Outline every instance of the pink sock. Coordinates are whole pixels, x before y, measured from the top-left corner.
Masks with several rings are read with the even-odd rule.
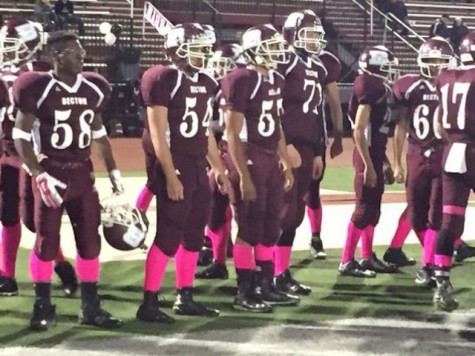
[[[65,263],[66,261],[65,256],[64,258],[63,252],[61,248],[59,246],[57,254],[55,258],[55,263],[58,264]]]
[[[2,250],[2,257],[1,261],[0,274],[3,276],[13,278],[15,277],[15,270],[17,255],[21,237],[21,224],[19,223],[10,227],[3,226],[1,234],[2,242],[1,246]]]
[[[53,272],[53,261],[44,261],[39,258],[33,250],[30,255],[30,274],[31,278],[34,283],[38,282],[43,283],[51,283]]]
[[[99,274],[100,268],[99,258],[97,257],[93,259],[84,259],[77,255],[76,258],[76,268],[79,280],[82,282],[98,282],[99,278]]]
[[[346,263],[351,260],[354,259],[355,251],[362,233],[362,230],[358,229],[350,220],[347,231],[347,237],[341,260],[342,263]]]
[[[457,248],[460,246],[463,241],[461,238],[458,238],[454,243],[454,247]]]
[[[411,230],[411,225],[409,220],[407,217],[407,210],[405,210],[401,215],[399,219],[398,226],[396,230],[395,234],[390,244],[390,248],[402,248],[403,245]]]
[[[443,267],[450,268],[452,265],[452,256],[438,255],[436,254],[434,258],[434,265],[439,267]]]
[[[423,249],[422,266],[433,265],[434,261],[435,245],[437,237],[438,232],[435,230],[431,229],[427,229],[425,233]]]
[[[253,254],[253,248],[252,246],[235,243],[233,247],[233,256],[234,264],[236,269],[246,269],[255,270],[256,266],[255,261]]]
[[[310,223],[312,235],[313,235],[317,234],[321,232],[322,214],[322,208],[321,203],[318,208],[314,209],[311,208],[307,206],[306,209],[307,215]]]
[[[374,231],[375,227],[371,225],[369,225],[363,230],[362,235],[361,254],[361,258],[363,259],[367,259],[372,257],[373,253],[373,245]]]
[[[263,244],[258,244],[258,245],[254,247],[254,252],[255,260],[258,261],[273,261],[274,257],[274,254],[275,246],[270,246],[270,247],[262,245]]]
[[[419,240],[422,247],[424,247],[425,239],[426,230],[424,230],[422,231],[416,232],[416,235],[418,239]]]
[[[144,290],[147,291],[156,292],[160,289],[162,280],[165,273],[169,258],[169,257],[162,252],[155,244],[153,244],[149,251],[147,257],[145,265],[145,275]]]
[[[176,280],[176,288],[179,289],[187,287],[192,287],[193,285],[195,272],[196,270],[198,258],[198,252],[193,252],[185,249],[181,244],[175,256]]]
[[[214,231],[207,227],[206,228],[205,234],[211,239],[212,243],[213,252],[213,256],[216,261],[221,264],[225,264],[226,260],[226,252],[227,244],[230,230],[230,225],[226,223]]]
[[[149,189],[147,186],[144,186],[141,191],[137,199],[136,204],[136,208],[137,208],[142,211],[145,212],[147,211],[154,196],[154,195]]]
[[[289,268],[290,264],[291,250],[293,249],[289,246],[275,246],[274,256],[275,268],[275,276],[277,276],[283,273],[284,272]]]

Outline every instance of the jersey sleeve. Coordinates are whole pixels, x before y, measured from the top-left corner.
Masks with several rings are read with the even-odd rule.
[[[322,85],[325,86],[333,82],[338,82],[341,76],[341,64],[337,57],[332,54],[332,53],[325,51],[319,57],[325,68],[327,72],[327,75]]]
[[[362,105],[366,104],[371,106],[381,99],[385,94],[385,88],[383,84],[376,78],[371,77],[368,75],[357,76],[354,83],[353,94],[359,104]]]
[[[178,71],[170,67],[160,65],[148,69],[143,75],[141,83],[141,93],[145,106],[163,106],[168,107],[172,98],[172,93],[175,86],[180,83],[177,83],[178,77]]]
[[[244,114],[248,103],[251,98],[252,92],[252,81],[251,72],[245,69],[237,69],[222,79],[221,88],[224,101],[223,109],[239,112]]]
[[[96,108],[96,112],[99,113],[103,111],[109,102],[111,97],[111,92],[112,94],[110,83],[102,76],[96,73],[92,72],[86,72],[82,75],[93,84],[98,91],[98,100]]]
[[[36,114],[38,107],[38,101],[41,96],[40,95],[44,89],[44,85],[41,84],[44,80],[44,75],[38,72],[27,72],[20,75],[15,81],[13,85],[13,94],[14,104],[16,108],[25,113]]]

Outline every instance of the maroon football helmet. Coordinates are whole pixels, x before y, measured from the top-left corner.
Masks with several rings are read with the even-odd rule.
[[[358,64],[360,71],[380,78],[387,81],[392,82],[397,79],[399,74],[398,65],[399,64],[398,60],[389,49],[384,46],[379,45],[377,46],[366,47],[359,57]]]
[[[468,64],[472,62],[475,62],[475,31],[471,31],[464,37],[459,47],[460,59],[463,65],[464,64]]]
[[[208,59],[211,57],[212,53],[213,40],[209,33],[209,29],[205,30],[202,26],[196,23],[184,23],[175,26],[169,30],[166,36],[164,45],[167,57],[179,68],[186,71],[190,70],[200,70],[206,68]]]
[[[312,10],[304,10],[302,11],[294,12],[289,15],[286,20],[283,27],[283,35],[286,42],[296,48],[304,49],[307,53],[319,54],[326,47],[326,42],[324,39],[325,32],[320,19]]]
[[[22,18],[14,17],[9,20],[7,24],[0,29],[0,64],[13,64],[18,65],[23,63],[32,59],[35,54],[42,48],[42,35],[43,33],[41,25],[37,23],[31,22]]]
[[[208,63],[208,67],[214,74],[217,79],[224,77],[227,73],[237,67],[247,65],[243,56],[243,50],[241,46],[237,44],[231,44],[227,43],[219,46],[215,49],[213,55]]]
[[[281,34],[277,31],[273,25],[269,24],[265,24],[252,27],[245,31],[242,37],[242,45],[245,57],[250,63],[270,69],[276,69],[278,64],[286,64],[289,60],[288,49],[285,48],[285,42]]]
[[[448,41],[441,37],[437,36],[437,37],[430,38],[420,47],[417,61],[422,75],[429,78],[433,78],[437,76],[441,69],[447,68],[452,65],[455,59],[452,47]]]
[[[106,204],[102,206],[101,217],[101,222],[103,226],[103,234],[106,240],[113,248],[124,251],[131,250],[141,247],[143,245],[148,229],[149,223],[144,212],[132,207],[128,204]]]

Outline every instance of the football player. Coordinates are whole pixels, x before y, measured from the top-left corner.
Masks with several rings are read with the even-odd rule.
[[[144,299],[136,314],[138,319],[146,322],[171,323],[175,320],[159,309],[158,294],[169,258],[175,257],[177,297],[173,309],[176,314],[213,317],[219,315],[219,311],[203,305],[193,300],[193,285],[199,250],[203,243],[203,233],[208,219],[211,199],[207,173],[207,159],[221,188],[225,193],[229,188],[229,182],[224,173],[214,137],[208,130],[213,110],[212,103],[217,84],[214,78],[204,70],[212,53],[212,42],[200,25],[192,23],[186,23],[172,27],[166,36],[165,45],[167,56],[171,61],[172,65],[156,65],[147,70],[143,75],[141,87],[142,96],[147,109],[148,122],[152,144],[157,161],[154,168],[154,184],[157,196],[157,230],[154,242],[148,253],[145,265]]]
[[[295,280],[289,271],[291,251],[296,232],[305,215],[305,203],[304,198],[308,191],[312,177],[318,179],[323,167],[322,157],[324,144],[321,139],[323,128],[323,121],[319,115],[318,108],[322,100],[322,83],[327,73],[321,62],[311,56],[318,53],[321,45],[323,30],[319,19],[311,9],[292,13],[286,19],[283,29],[283,36],[290,48],[290,58],[288,63],[281,66],[281,72],[285,77],[285,85],[283,95],[283,104],[282,127],[287,143],[287,148],[295,179],[293,187],[284,194],[284,216],[282,222],[282,231],[275,250],[275,275],[277,288],[282,291],[299,294],[309,294],[311,289]]]
[[[238,233],[233,249],[233,257],[237,276],[238,290],[233,306],[237,309],[255,312],[272,312],[271,304],[295,305],[299,303],[299,298],[278,291],[273,284],[274,268],[273,258],[274,248],[280,233],[284,189],[289,190],[293,184],[292,167],[288,157],[285,138],[281,129],[281,119],[283,108],[284,77],[274,70],[279,65],[288,61],[283,38],[272,25],[259,25],[246,30],[242,36],[244,55],[249,64],[246,68],[237,68],[222,79],[221,86],[224,100],[225,120],[229,153],[234,168],[229,174],[235,196],[234,202],[235,216],[238,226]],[[255,271],[257,271],[257,287],[254,288]],[[279,168],[279,157],[283,168]]]
[[[212,176],[210,180],[212,195],[212,200],[210,220],[206,228],[205,234],[211,241],[211,246],[213,254],[213,260],[211,264],[196,274],[196,278],[205,279],[227,279],[229,274],[226,265],[227,251],[231,232],[232,214],[230,207],[230,202],[228,194],[222,194]],[[209,62],[209,68],[213,70],[215,78],[220,82],[223,77],[236,68],[245,66],[241,45],[228,43],[218,46]],[[227,144],[223,136],[225,127],[224,122],[224,113],[220,105],[222,98],[222,91],[218,88],[214,104],[213,116],[210,126],[216,138],[223,162],[225,165],[231,162],[225,159],[227,153]]]
[[[10,296],[18,294],[18,289],[15,277],[15,267],[21,236],[20,216],[27,228],[34,232],[33,211],[33,201],[25,199],[31,189],[31,180],[26,171],[21,167],[22,162],[14,146],[12,134],[16,113],[12,96],[12,85],[21,73],[32,71],[47,71],[52,68],[48,63],[34,60],[42,46],[41,33],[34,24],[19,17],[14,17],[9,20],[8,24],[0,29],[0,55],[1,61],[0,75],[8,88],[7,105],[0,111],[1,121],[1,138],[2,142],[0,164],[0,220],[2,224],[1,243],[0,296]],[[73,266],[65,260],[59,246],[55,262],[55,270],[62,282],[65,294],[70,297],[74,294],[77,288],[77,279]]]
[[[353,93],[348,110],[348,115],[353,127],[353,136],[355,143],[355,148],[353,154],[353,165],[355,169],[354,187],[356,196],[355,208],[348,227],[347,237],[339,269],[340,275],[359,277],[374,277],[376,272],[388,273],[397,271],[392,265],[387,265],[378,259],[372,249],[374,230],[379,220],[382,195],[384,191],[384,181],[383,164],[386,158],[385,152],[389,130],[390,112],[388,108],[387,100],[391,92],[388,81],[392,81],[397,73],[396,67],[398,63],[392,52],[383,46],[373,46],[365,49],[361,54],[358,62],[360,74],[354,81]],[[360,236],[362,238],[361,259],[361,265],[353,259]]]
[[[330,112],[333,125],[333,141],[330,150],[330,157],[334,158],[343,152],[342,144],[343,128],[343,117],[339,92],[337,85],[341,72],[341,65],[338,59],[331,53],[324,50],[326,43],[324,39],[325,32],[320,23],[319,28],[319,42],[316,46],[313,58],[317,59],[324,67],[326,71],[326,75],[322,78],[321,85],[324,96],[324,102],[329,105]],[[312,256],[317,259],[325,259],[326,255],[321,237],[322,211],[322,206],[320,196],[320,184],[324,176],[326,164],[326,156],[327,134],[325,116],[325,107],[323,101],[318,108],[318,113],[323,124],[324,130],[321,130],[320,135],[324,148],[322,156],[323,168],[319,176],[313,175],[312,179],[306,199],[307,203],[307,216],[309,220],[312,234],[310,245],[310,251]]]
[[[442,225],[437,237],[435,249],[435,274],[437,286],[433,300],[436,308],[448,311],[458,308],[458,303],[450,279],[450,271],[455,240],[462,235],[464,228],[465,214],[470,192],[475,190],[475,102],[472,98],[475,94],[475,30],[464,37],[459,48],[461,67],[454,69],[447,69],[441,72],[436,80],[436,88],[439,99],[439,108],[437,120],[437,129],[442,138],[448,141],[443,154],[442,192],[443,210]]]
[[[90,147],[93,140],[107,168],[114,192],[123,192],[120,173],[117,169],[102,120],[101,112],[106,104],[110,95],[110,85],[102,76],[89,72],[82,72],[85,53],[75,34],[65,31],[52,33],[48,40],[48,50],[54,69],[50,72],[24,72],[15,82],[13,88],[14,103],[18,111],[12,135],[17,151],[32,175],[35,213],[36,243],[30,257],[30,273],[35,286],[36,297],[30,324],[31,330],[46,331],[55,316],[55,306],[51,301],[50,293],[53,268],[52,262],[57,253],[60,239],[61,218],[65,209],[73,227],[77,250],[76,264],[81,290],[81,310],[79,319],[82,324],[105,328],[112,328],[122,325],[120,321],[101,308],[98,292],[100,239],[98,232],[100,221],[100,206],[97,192],[94,186],[93,166],[90,157]]]

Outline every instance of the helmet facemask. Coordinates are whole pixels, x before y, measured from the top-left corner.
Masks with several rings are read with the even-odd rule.
[[[213,45],[208,36],[198,36],[198,37],[190,41],[184,43],[180,45],[176,51],[176,55],[181,58],[186,59],[189,66],[194,69],[201,70],[206,69],[208,65],[208,61],[212,55],[212,47]]]
[[[237,67],[233,59],[228,57],[224,57],[222,51],[216,51],[210,59],[208,63],[208,69],[214,72],[217,79],[221,79],[229,72]]]
[[[32,59],[35,54],[42,46],[37,29],[30,23],[26,23],[15,27],[18,37],[9,36],[3,28],[0,34],[0,63],[4,64],[12,64],[16,65]],[[27,43],[30,42],[37,41],[34,47],[30,48]]]
[[[264,67],[268,69],[273,69],[277,68],[278,64],[283,64],[288,63],[289,59],[289,50],[285,48],[285,45],[282,37],[278,33],[274,38],[260,42],[258,46],[254,49],[249,49],[251,56],[246,51],[246,54],[253,63],[260,66]]]
[[[296,48],[304,49],[307,53],[320,54],[326,46],[327,43],[324,39],[325,33],[322,26],[314,26],[312,27],[304,27],[299,30],[294,41],[293,46]]]
[[[454,57],[449,55],[445,55],[437,51],[437,53],[432,53],[421,55],[419,55],[417,61],[420,68],[421,75],[428,78],[433,78],[437,77],[441,70],[448,68],[453,64]]]

